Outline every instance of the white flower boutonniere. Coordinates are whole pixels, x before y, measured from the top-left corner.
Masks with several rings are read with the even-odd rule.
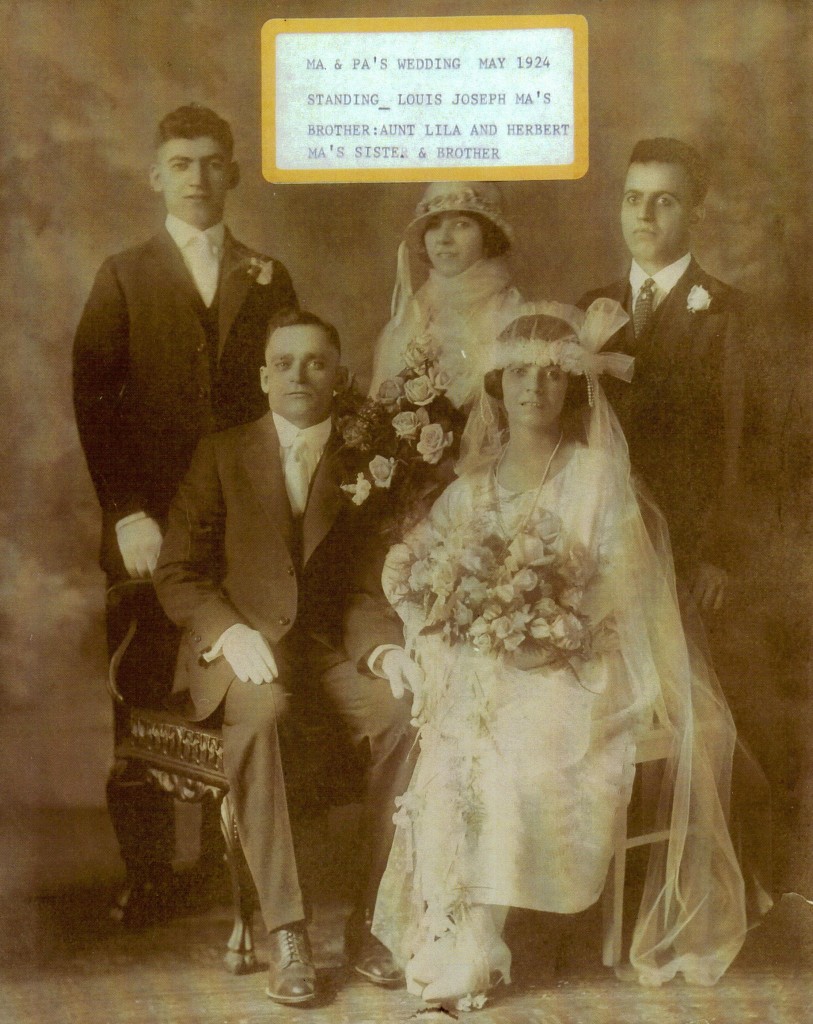
[[[248,271],[249,275],[253,277],[257,284],[263,286],[270,284],[273,276],[273,259],[265,260],[258,257],[251,257],[249,263]]]
[[[696,285],[691,288],[687,298],[687,308],[689,312],[694,313],[708,310],[711,304],[712,299],[708,291],[702,285]]]
[[[354,505],[360,505],[364,503],[369,496],[372,489],[372,485],[365,477],[363,473],[359,472],[355,484],[344,484],[340,485],[341,489],[350,495]]]

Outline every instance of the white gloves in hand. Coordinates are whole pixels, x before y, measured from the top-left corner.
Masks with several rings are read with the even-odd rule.
[[[422,684],[424,679],[424,673],[421,667],[409,656],[405,650],[392,648],[386,651],[381,660],[381,670],[388,679],[393,696],[397,699],[401,698],[407,690],[413,693],[412,717],[417,719],[423,706]]]
[[[162,541],[162,536],[160,528],[155,520],[148,516],[142,516],[116,526],[117,540],[125,568],[131,578],[149,578],[155,569]]]
[[[226,630],[221,639],[221,652],[229,663],[238,679],[244,682],[250,681],[256,685],[269,682],[277,678],[278,670],[274,656],[265,639],[259,632],[242,623],[237,623]]]

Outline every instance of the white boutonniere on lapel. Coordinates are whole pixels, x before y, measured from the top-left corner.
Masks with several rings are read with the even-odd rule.
[[[259,257],[252,256],[249,261],[248,272],[258,285],[265,286],[271,283],[273,275],[273,259],[265,260]]]
[[[362,472],[358,472],[355,483],[347,484],[341,484],[340,489],[350,495],[354,505],[361,505],[366,501],[370,494],[372,489],[372,485]]]
[[[687,302],[687,308],[690,313],[702,312],[709,309],[712,301],[711,295],[702,285],[694,285],[688,293]]]

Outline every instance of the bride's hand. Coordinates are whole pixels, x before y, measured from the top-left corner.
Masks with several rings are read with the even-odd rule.
[[[383,655],[381,663],[381,670],[388,679],[394,697],[399,700],[407,690],[415,694],[419,691],[424,675],[423,670],[403,649],[391,648]]]

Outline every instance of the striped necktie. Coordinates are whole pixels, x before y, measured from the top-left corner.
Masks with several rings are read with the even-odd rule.
[[[640,338],[646,333],[651,321],[654,305],[655,281],[651,278],[647,278],[642,285],[634,305],[633,318],[634,331],[636,338]]]

